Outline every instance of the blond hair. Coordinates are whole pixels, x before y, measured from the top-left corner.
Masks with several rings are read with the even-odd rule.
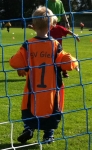
[[[50,26],[53,25],[53,17],[52,16],[54,15],[52,11],[44,6],[39,6],[34,12],[32,15],[33,19],[33,25],[35,25],[36,29],[43,30],[43,29],[47,29],[49,25]]]

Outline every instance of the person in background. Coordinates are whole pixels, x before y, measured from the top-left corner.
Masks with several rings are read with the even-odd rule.
[[[83,32],[84,24],[85,23],[80,22],[80,24],[81,34]]]
[[[57,25],[58,18],[55,16],[53,18],[53,25],[50,31],[50,36],[51,36],[58,41],[61,45],[62,47],[62,37],[65,36],[66,38],[67,34],[71,35],[76,38],[79,43],[80,40],[77,34],[74,33],[68,29],[60,25]],[[66,70],[62,70],[63,77],[65,78],[69,77],[69,76]]]
[[[67,17],[65,13],[65,10],[63,4],[61,0],[48,0],[47,2],[47,6],[51,11],[52,9],[52,12],[56,15],[57,15],[58,20],[57,21],[57,25],[61,25],[69,29],[70,27],[70,25]],[[69,76],[66,71],[63,71],[63,77],[69,77]],[[53,35],[55,35],[55,34],[58,35],[56,32],[56,30],[57,29],[53,28]],[[58,37],[56,38],[62,38],[60,37],[56,36]],[[55,33],[54,33],[54,29],[55,29]],[[56,37],[51,36],[54,38]],[[64,21],[64,25],[63,23]]]
[[[18,75],[21,76],[26,76],[26,80],[22,102],[21,111],[22,115],[22,119],[24,123],[24,128],[23,133],[19,135],[18,140],[19,142],[24,143],[33,137],[34,131],[35,129],[42,130],[43,130],[44,134],[43,135],[43,142],[48,143],[49,143],[53,142],[54,138],[54,130],[58,128],[58,125],[61,119],[61,115],[63,111],[64,107],[64,84],[62,80],[61,71],[65,69],[66,70],[70,71],[78,68],[78,61],[70,54],[65,52],[62,48],[60,43],[56,40],[51,37],[48,37],[48,21],[51,28],[53,25],[53,17],[50,17],[54,15],[51,10],[43,6],[39,6],[34,12],[32,15],[33,18],[32,23],[33,27],[37,34],[38,35],[32,38],[31,38],[24,42],[15,55],[10,58],[9,62],[11,67],[18,70],[17,71]],[[39,15],[43,17],[39,18]]]
[[[70,25],[67,17],[65,13],[65,10],[63,4],[61,0],[48,0],[47,3],[47,9],[48,7],[51,11],[52,9],[53,14],[57,15],[58,19],[57,23],[58,25],[62,25],[63,21],[65,22],[64,25],[65,27],[65,24],[68,29],[70,28]],[[46,5],[46,4],[45,3],[45,5]],[[62,16],[62,14],[63,14],[63,15]]]
[[[5,24],[5,28],[6,26],[8,33],[10,30],[11,24],[12,23],[8,22]]]

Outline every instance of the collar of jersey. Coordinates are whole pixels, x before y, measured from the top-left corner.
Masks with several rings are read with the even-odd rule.
[[[34,38],[41,40],[53,40],[53,38],[51,36],[44,38],[36,36]]]

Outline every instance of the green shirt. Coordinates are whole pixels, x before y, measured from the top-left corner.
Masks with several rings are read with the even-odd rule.
[[[47,7],[51,10],[52,10],[53,13],[57,15],[58,14],[64,14],[65,12],[64,7],[62,1],[58,0],[55,1],[55,2],[51,0],[48,0],[47,5]],[[58,22],[60,22],[62,17],[63,16],[57,16],[58,18]]]

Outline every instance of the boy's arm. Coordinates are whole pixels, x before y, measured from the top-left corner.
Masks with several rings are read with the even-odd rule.
[[[17,72],[18,76],[22,76],[22,77],[26,76],[26,71],[24,70],[17,70]]]
[[[76,38],[79,43],[80,39],[77,34],[73,33],[72,31],[68,30],[68,34],[76,37]]]
[[[10,58],[9,62],[11,67],[15,69],[18,69],[17,71],[18,75],[21,76],[25,76],[26,74],[26,72],[23,68],[25,68],[27,65],[27,52],[26,51],[22,46],[19,51],[13,56]],[[23,69],[20,69],[18,68],[22,68]]]
[[[14,55],[10,58],[9,62],[11,67],[15,69],[22,68],[26,67],[27,65],[27,55],[26,50],[23,49],[25,48],[21,47],[19,51]]]
[[[56,62],[58,66],[60,66],[62,70],[65,70],[70,71],[74,69],[77,69],[75,70],[79,71],[78,68],[78,63],[77,59],[70,54],[63,51],[61,51],[61,52],[57,54]]]

